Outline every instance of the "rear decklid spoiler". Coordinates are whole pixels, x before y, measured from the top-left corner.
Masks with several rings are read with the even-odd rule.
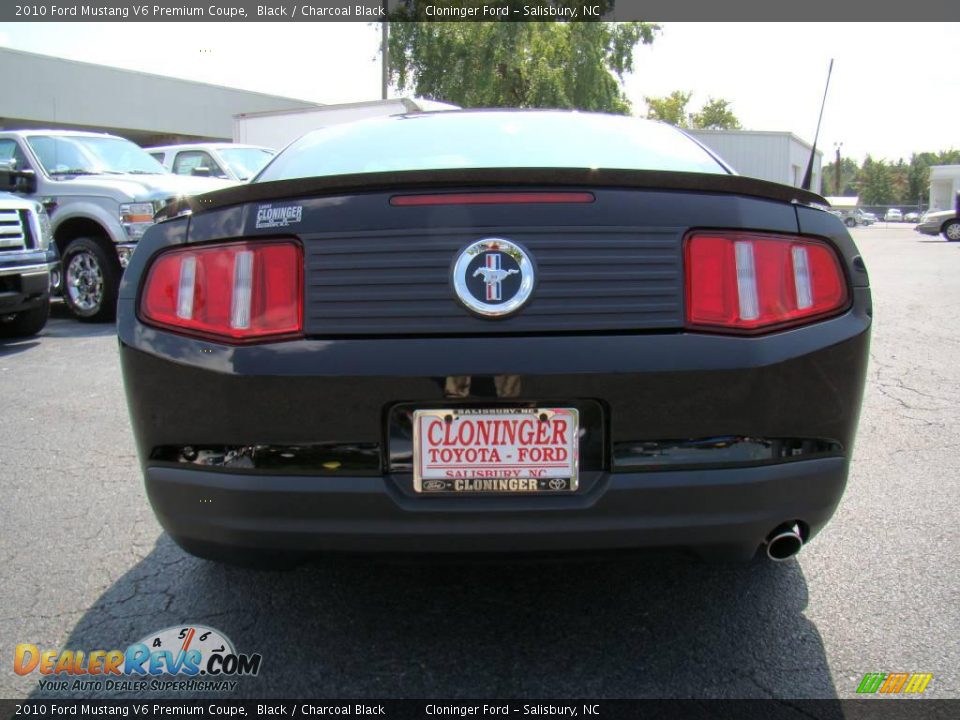
[[[829,206],[828,202],[820,195],[791,186],[738,175],[642,170],[539,168],[467,168],[371,173],[313,177],[245,184],[185,199],[176,207],[167,207],[165,215],[172,216],[188,210],[198,213],[239,204],[324,195],[391,190],[409,190],[495,186],[504,187],[547,186],[627,188],[668,190],[732,194],[799,204]]]

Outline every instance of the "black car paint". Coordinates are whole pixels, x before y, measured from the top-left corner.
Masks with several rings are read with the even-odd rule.
[[[777,525],[798,520],[809,538],[829,519],[842,493],[855,435],[866,368],[872,310],[865,267],[843,224],[827,212],[784,200],[789,196],[808,199],[802,191],[727,176],[682,176],[682,189],[642,188],[651,178],[617,185],[607,172],[605,182],[561,185],[594,191],[598,202],[588,205],[393,208],[389,196],[432,187],[460,191],[490,189],[484,181],[449,187],[447,177],[346,194],[330,181],[323,196],[293,201],[291,181],[231,189],[194,202],[195,214],[158,224],[142,240],[121,286],[118,325],[128,402],[151,501],[163,525],[185,546],[296,549],[421,550],[443,539],[443,549],[546,549],[677,544],[727,546],[745,557]],[[239,347],[191,338],[147,326],[137,318],[139,284],[156,253],[181,244],[343,231],[376,233],[409,228],[481,238],[545,226],[565,229],[598,227],[669,228],[678,246],[685,231],[700,227],[749,229],[826,238],[839,251],[851,288],[851,306],[840,315],[800,327],[749,338],[684,331],[680,323],[643,330],[557,332],[513,330],[523,316],[490,322],[463,315],[483,330],[395,335],[385,328],[360,336],[310,334],[304,339]],[[397,429],[390,416],[398,402],[439,408],[460,402],[502,404],[593,400],[605,409],[603,450],[585,467],[583,490],[571,496],[419,498],[411,492],[409,470],[390,458]],[[364,468],[343,461],[336,470],[323,467],[323,453],[308,455],[316,465],[278,476],[275,466],[246,463],[198,468],[182,452],[206,446],[307,447],[332,442],[329,457],[343,457],[344,448],[363,448]],[[255,229],[256,200],[304,204],[303,223],[284,232]],[[727,448],[744,443],[801,448],[796,455],[731,460]],[[696,454],[661,452],[649,463],[637,446],[665,447],[688,444],[702,449]],[[444,395],[444,378],[470,377],[470,395],[454,399]],[[517,397],[497,397],[496,376],[515,376],[521,389]],[[496,189],[529,188],[537,173],[520,173],[525,183]],[[298,193],[317,193],[325,183],[303,182]],[[371,448],[376,448],[379,468],[372,470]],[[729,182],[726,192],[716,192],[717,180]]]

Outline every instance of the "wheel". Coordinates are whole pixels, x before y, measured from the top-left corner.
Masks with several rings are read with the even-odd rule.
[[[82,237],[70,242],[64,253],[62,261],[63,273],[63,296],[67,306],[73,315],[82,321],[93,322],[105,322],[114,320],[121,273],[119,261],[108,252],[105,241]]]
[[[848,228],[852,228],[856,226],[856,220],[853,218],[846,218],[844,222],[845,222],[845,224]]]
[[[942,234],[947,241],[960,241],[960,220],[954,219],[945,224],[942,229]]]
[[[7,337],[30,337],[40,332],[47,323],[50,308],[49,301],[46,301],[39,307],[17,313],[12,320],[0,324],[0,336]]]

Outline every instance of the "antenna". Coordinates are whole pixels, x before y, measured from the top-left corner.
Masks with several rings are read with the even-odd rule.
[[[834,60],[831,59],[829,65],[827,79],[819,116],[814,140],[810,156],[802,184],[802,189],[807,190],[811,190],[813,167],[815,159],[820,128],[832,71]]]

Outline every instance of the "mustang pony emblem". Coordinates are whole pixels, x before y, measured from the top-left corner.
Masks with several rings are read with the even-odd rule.
[[[478,268],[473,272],[473,277],[482,276],[486,286],[486,299],[495,301],[501,299],[501,284],[504,279],[510,275],[519,273],[518,269],[513,268],[506,270],[501,268],[501,257],[499,253],[491,253],[486,256],[486,265]]]
[[[519,310],[530,298],[534,288],[534,266],[526,250],[515,242],[500,238],[487,238],[474,242],[462,250],[457,257],[451,270],[451,284],[457,298],[464,306],[475,314],[490,318],[507,316]]]

